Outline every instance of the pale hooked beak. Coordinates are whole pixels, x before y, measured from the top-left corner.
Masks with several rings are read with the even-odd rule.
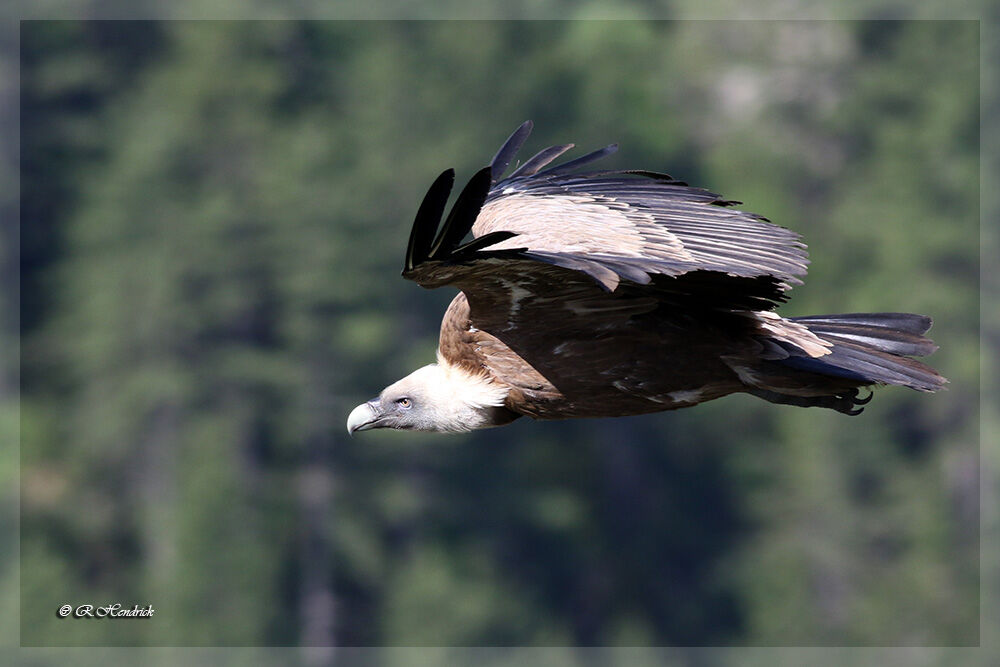
[[[381,416],[379,409],[379,399],[375,398],[368,402],[357,406],[350,414],[347,421],[347,427],[348,433],[352,435],[356,431],[368,430],[377,426],[377,421]]]

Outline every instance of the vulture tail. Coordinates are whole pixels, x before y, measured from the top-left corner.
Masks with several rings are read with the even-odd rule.
[[[937,349],[936,345],[923,335],[931,326],[931,319],[925,316],[903,313],[864,313],[787,318],[793,322],[802,325],[830,346],[830,353],[820,357],[792,355],[766,363],[772,369],[784,368],[765,381],[758,384],[749,392],[772,402],[795,405],[827,407],[848,414],[859,414],[871,397],[859,398],[858,388],[874,385],[900,385],[924,392],[933,392],[942,388],[948,381],[931,367],[911,357],[929,355]],[[827,395],[816,395],[824,388],[828,389]]]
[[[919,391],[932,392],[941,388],[947,381],[932,368],[910,357],[929,355],[937,349],[937,345],[922,335],[931,327],[931,319],[925,316],[901,313],[876,313],[788,318],[803,325],[826,342],[834,344],[830,354],[817,358],[791,357],[785,363],[792,365],[798,363],[792,359],[817,364],[806,370],[814,369],[824,374],[863,380],[868,384],[884,384],[905,386]]]

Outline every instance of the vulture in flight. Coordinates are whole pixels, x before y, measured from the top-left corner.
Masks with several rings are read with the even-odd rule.
[[[829,408],[852,416],[872,397],[859,398],[859,388],[893,384],[933,393],[947,381],[933,369],[911,357],[931,354],[937,347],[923,335],[931,325],[930,317],[903,313],[870,313],[784,318],[773,311],[806,272],[807,248],[796,233],[735,207],[738,203],[653,171],[579,171],[584,166],[617,150],[615,144],[558,165],[549,165],[574,144],[548,147],[503,176],[532,128],[529,120],[510,136],[489,164],[472,177],[441,224],[455,176],[451,168],[435,179],[417,212],[407,248],[403,276],[426,288],[451,286],[460,290],[446,311],[441,325],[437,362],[420,368],[349,413],[348,432],[377,428],[454,432],[504,425],[524,415],[537,419],[626,416],[688,407],[740,391],[777,404]]]

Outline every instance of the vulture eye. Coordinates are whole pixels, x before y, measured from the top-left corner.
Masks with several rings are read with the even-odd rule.
[[[405,397],[399,399],[395,402],[403,409],[408,409],[412,406],[412,402],[410,398]]]

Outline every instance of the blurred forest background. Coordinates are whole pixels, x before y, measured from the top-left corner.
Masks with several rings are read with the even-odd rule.
[[[27,645],[965,645],[979,641],[979,475],[978,466],[979,28],[975,22],[25,22],[21,32],[21,642]],[[896,310],[931,314],[940,351],[929,361],[952,380],[947,392],[931,396],[900,389],[883,389],[861,417],[779,406],[739,395],[680,412],[617,420],[532,423],[458,437],[374,432],[348,438],[343,424],[350,409],[411,369],[432,361],[441,314],[453,292],[424,290],[398,277],[410,223],[427,185],[447,166],[467,178],[528,117],[536,122],[527,150],[574,140],[582,151],[621,141],[610,166],[661,170],[746,203],[745,207],[802,233],[812,249],[811,273],[782,314]],[[61,603],[153,604],[155,618],[129,622],[72,622],[55,617]]]

